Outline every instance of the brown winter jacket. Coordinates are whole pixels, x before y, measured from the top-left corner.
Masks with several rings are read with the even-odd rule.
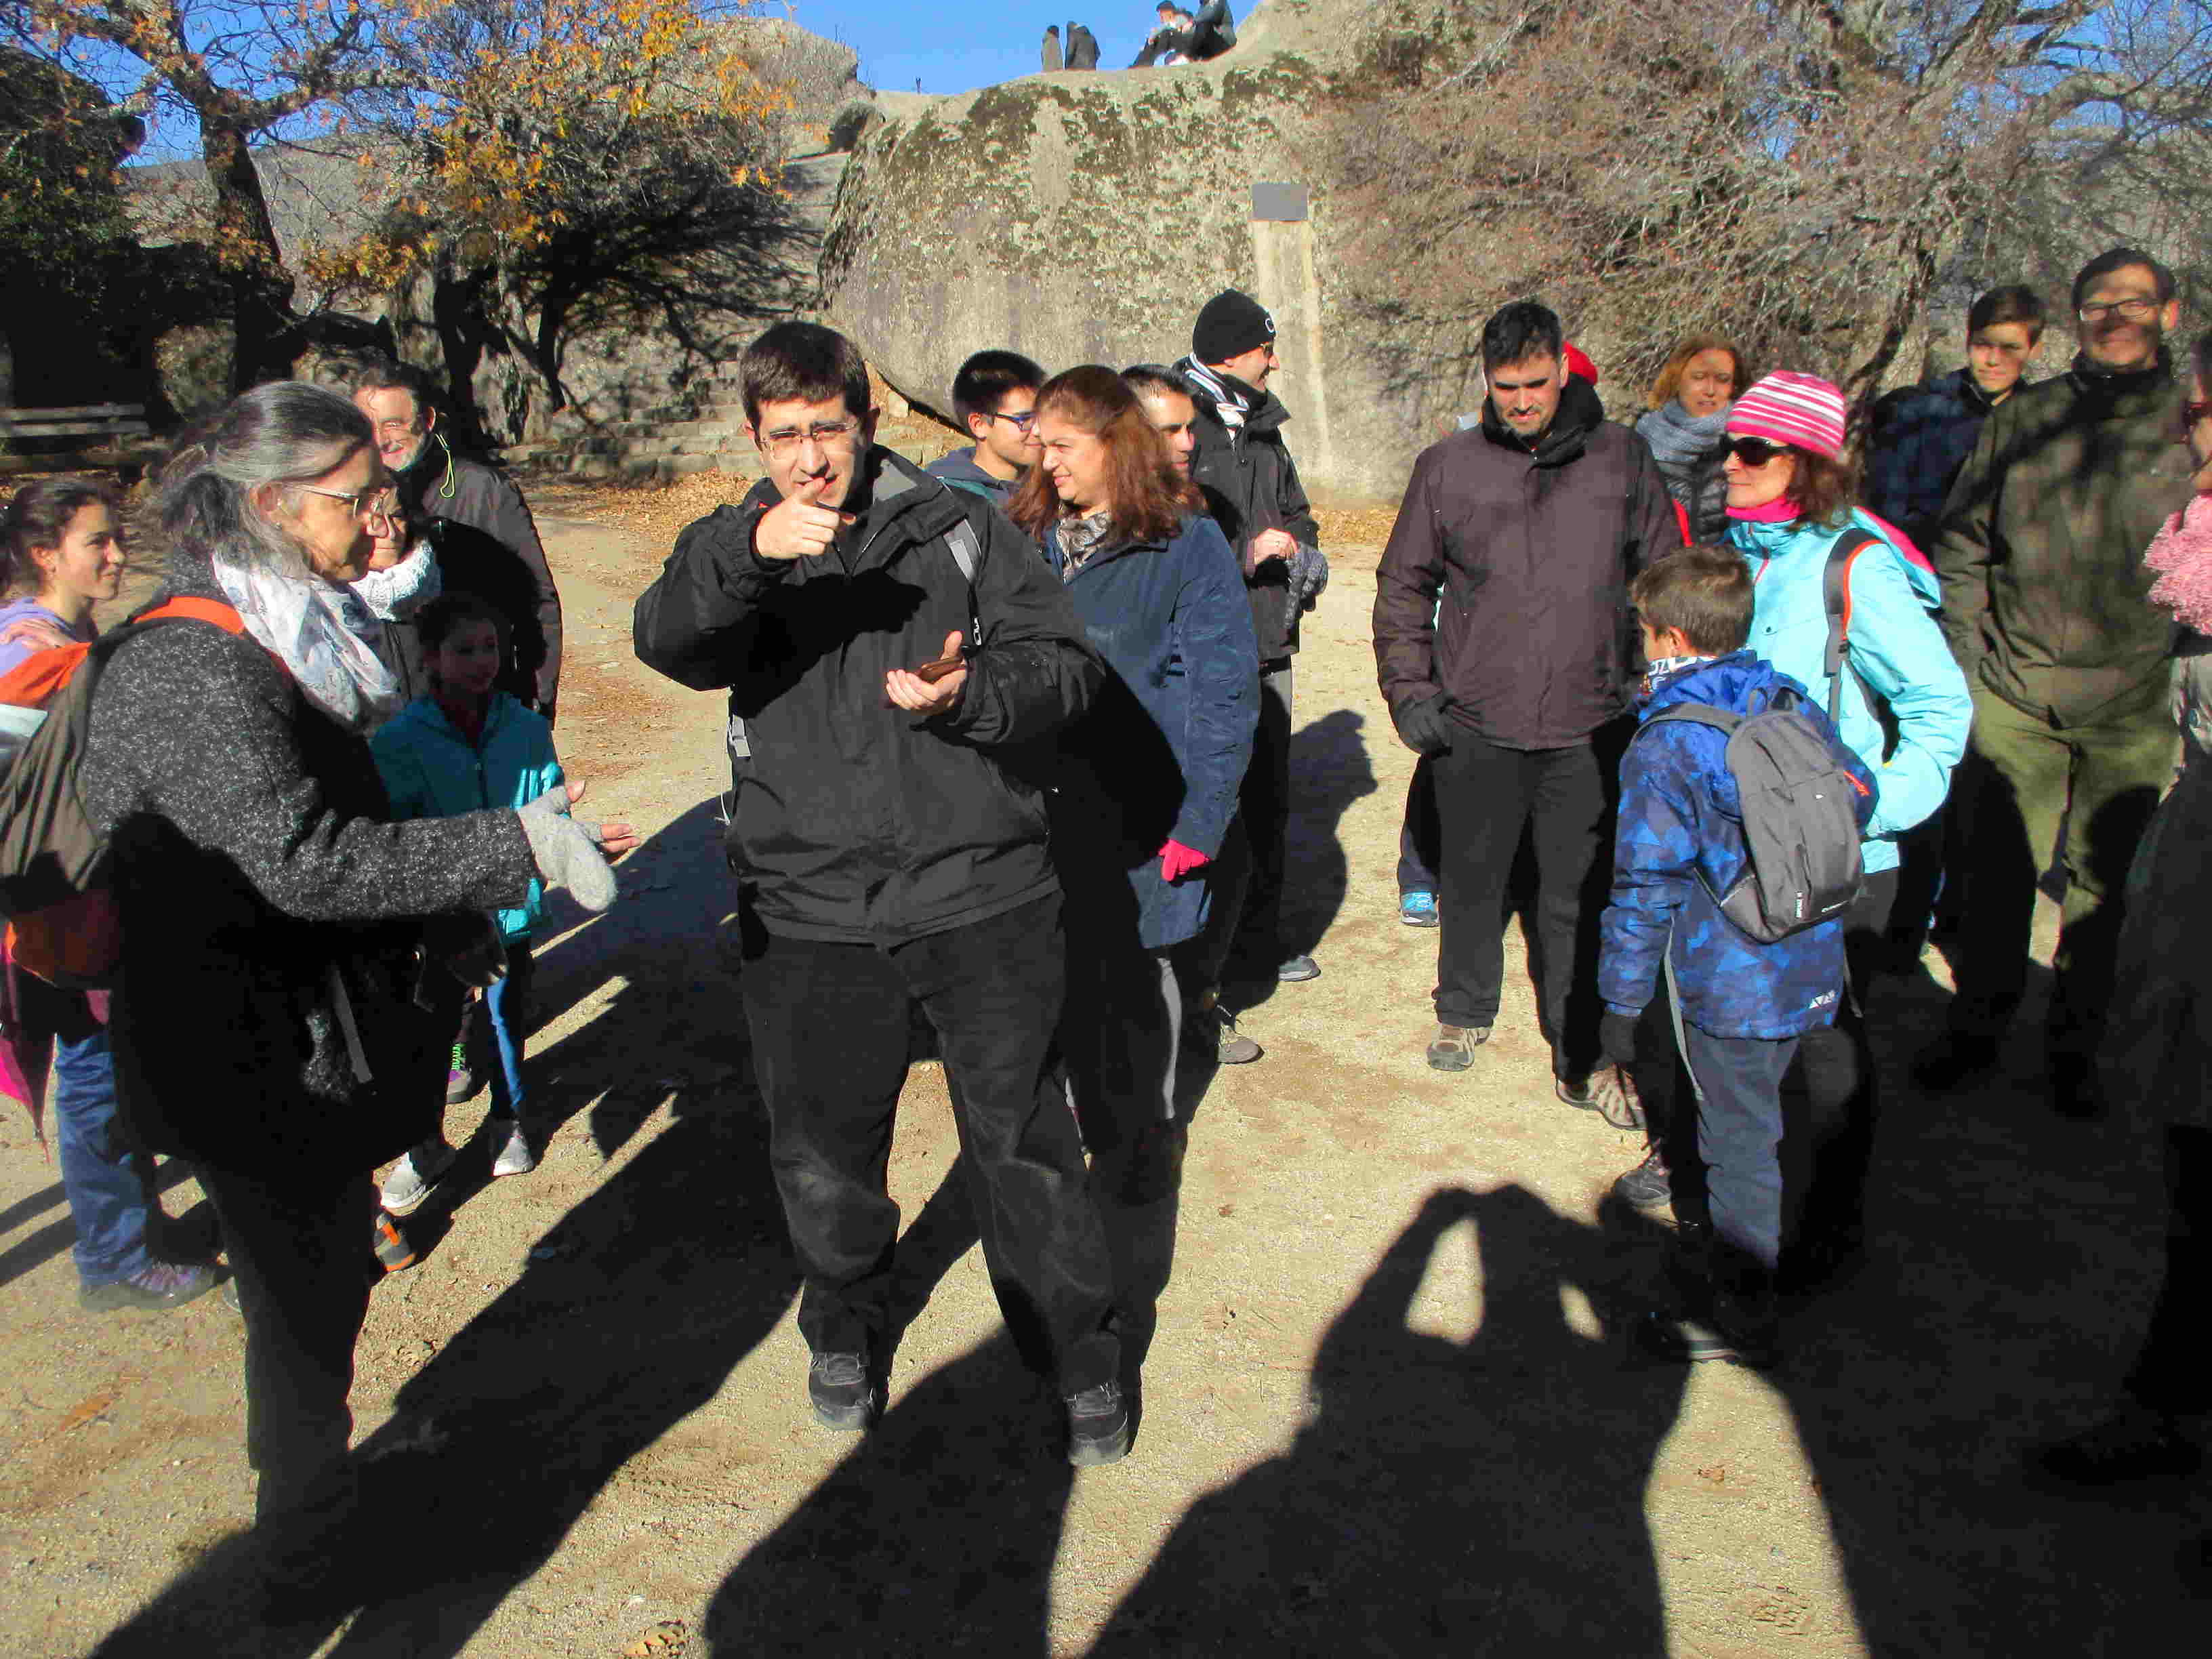
[[[1500,422],[1486,400],[1480,426],[1448,437],[1420,454],[1378,569],[1373,626],[1380,686],[1394,712],[1446,695],[1455,722],[1495,745],[1523,750],[1577,744],[1627,708],[1636,647],[1626,586],[1646,564],[1682,545],[1667,486],[1647,445],[1626,427],[1604,422],[1595,393],[1579,380],[1569,379],[1553,424],[1533,451]]]

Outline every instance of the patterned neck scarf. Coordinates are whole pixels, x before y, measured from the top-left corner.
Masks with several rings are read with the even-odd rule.
[[[1071,581],[1087,560],[1104,544],[1111,527],[1112,514],[1103,511],[1088,516],[1062,518],[1054,528],[1062,556],[1063,582]]]

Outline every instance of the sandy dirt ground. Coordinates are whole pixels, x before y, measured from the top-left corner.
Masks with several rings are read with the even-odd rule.
[[[1600,1203],[1640,1143],[1554,1101],[1517,943],[1498,1034],[1459,1077],[1425,1068],[1436,936],[1398,923],[1392,860],[1409,764],[1376,696],[1367,622],[1382,514],[1346,515],[1298,670],[1291,913],[1325,975],[1267,996],[1243,1020],[1267,1055],[1202,1086],[1178,1198],[1107,1213],[1127,1279],[1160,1289],[1135,1451],[1122,1466],[1075,1474],[1057,1460],[1051,1406],[1012,1357],[981,1267],[940,1071],[915,1067],[889,1171],[907,1220],[890,1410],[865,1441],[820,1433],[806,1416],[792,1261],[764,1165],[765,1130],[724,939],[731,900],[719,854],[721,701],[657,680],[630,653],[629,608],[668,547],[667,501],[537,490],[569,629],[559,745],[600,808],[647,831],[611,913],[564,923],[542,946],[532,1109],[554,1130],[534,1176],[489,1184],[481,1097],[447,1116],[463,1160],[410,1225],[424,1259],[376,1291],[353,1392],[368,1500],[349,1544],[367,1583],[319,1620],[268,1628],[246,1595],[240,1325],[216,1296],[170,1315],[80,1312],[62,1190],[20,1114],[0,1123],[0,1647],[15,1655],[241,1656],[1077,1655],[2115,1656],[2199,1649],[2204,1625],[2173,1575],[2175,1546],[2212,1522],[2202,1488],[2118,1506],[2042,1496],[2018,1472],[2023,1447],[2090,1420],[2146,1316],[2160,1217],[2153,1136],[2125,1104],[2102,1124],[2062,1124],[2044,1104],[2032,1041],[1999,1085],[1952,1100],[1889,1093],[1865,1271],[1792,1324],[1790,1362],[1771,1375],[1638,1363],[1624,1328],[1663,1288],[1664,1230]],[[1874,998],[1893,1085],[1948,996],[1934,957]],[[198,1190],[168,1170],[173,1215]]]

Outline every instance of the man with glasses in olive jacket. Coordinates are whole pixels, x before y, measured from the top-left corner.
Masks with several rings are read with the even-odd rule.
[[[2045,1036],[2053,1106],[2069,1115],[2096,1109],[2091,1066],[2112,976],[2123,878],[2179,754],[2175,726],[2167,709],[2172,619],[2149,602],[2145,550],[2166,519],[2189,501],[2193,461],[2176,441],[2179,392],[2164,337],[2179,324],[2173,274],[2146,252],[2117,247],[2087,264],[2072,288],[2081,349],[2067,373],[2014,395],[1990,414],[1946,502],[1932,553],[1943,587],[1942,624],[1972,690],[1978,783],[1964,804],[1968,860],[1949,1030],[1914,1066],[1923,1088],[1952,1089],[1997,1070],[2003,1035],[2023,994],[2038,881],[2057,848],[2066,886]]]
[[[1001,514],[875,445],[866,366],[852,343],[827,328],[794,321],[773,327],[745,352],[740,371],[748,423],[768,472],[743,499],[689,526],[635,612],[635,647],[645,664],[692,689],[725,688],[750,743],[729,831],[732,860],[745,887],[743,988],[757,1079],[770,1116],[771,1163],[805,1280],[798,1321],[810,1348],[809,1401],[824,1427],[860,1431],[878,1414],[889,1352],[889,1289],[900,1212],[885,1191],[885,1163],[908,1056],[908,1006],[919,1006],[939,1038],[992,1279],[1014,1337],[1034,1367],[1055,1373],[1075,1464],[1112,1462],[1128,1444],[1116,1338],[1107,1329],[1111,1272],[1074,1120],[1047,1068],[1066,975],[1060,908],[1039,792],[1002,763],[1017,748],[1047,739],[1087,708],[1103,680],[1062,586]]]

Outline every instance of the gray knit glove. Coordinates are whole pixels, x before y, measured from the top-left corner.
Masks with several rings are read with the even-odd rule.
[[[539,872],[549,886],[565,888],[584,908],[597,915],[612,905],[618,891],[616,876],[599,850],[599,825],[572,818],[566,787],[557,786],[520,809],[517,813]]]

